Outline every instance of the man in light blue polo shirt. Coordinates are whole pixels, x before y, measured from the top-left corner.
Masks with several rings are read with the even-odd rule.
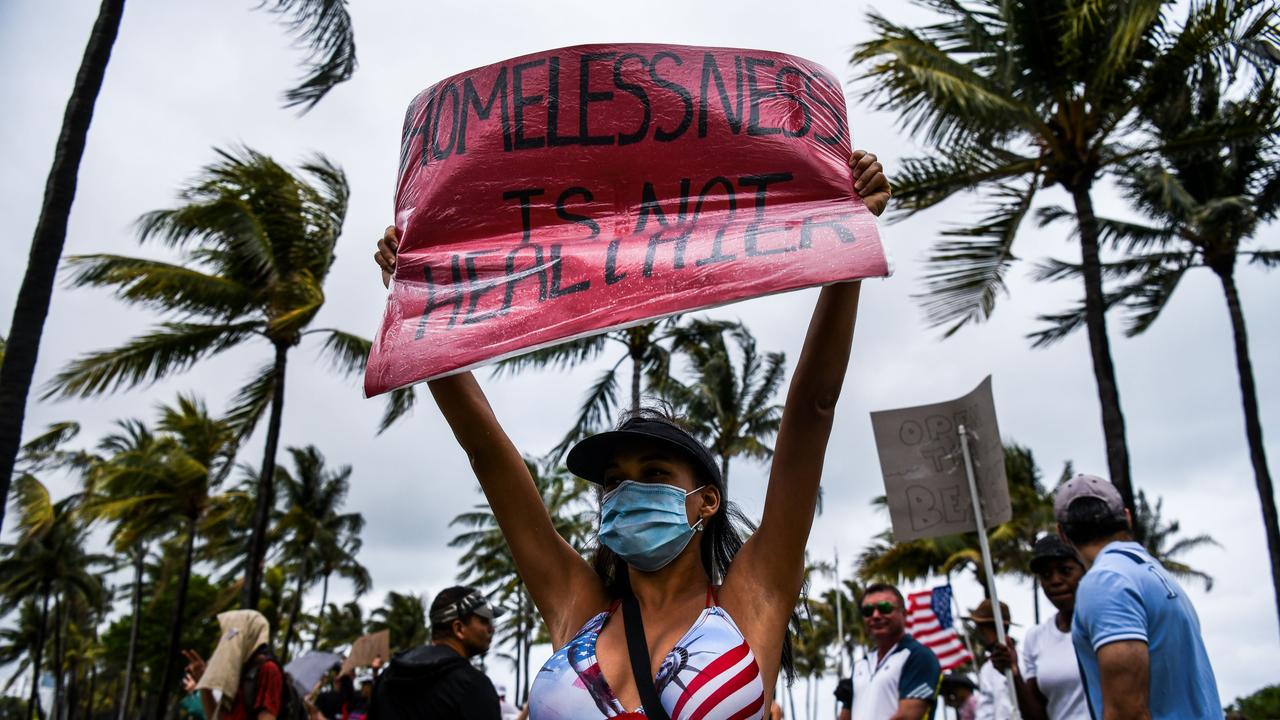
[[[1071,636],[1080,665],[1092,717],[1110,720],[1149,718],[1156,720],[1221,720],[1224,716],[1213,671],[1202,640],[1198,616],[1184,590],[1146,550],[1132,539],[1132,519],[1114,485],[1096,476],[1078,475],[1062,485],[1055,494],[1054,508],[1060,535],[1075,547],[1088,569],[1077,590]]]

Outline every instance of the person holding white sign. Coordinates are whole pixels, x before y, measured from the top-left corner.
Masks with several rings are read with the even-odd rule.
[[[762,718],[783,660],[789,622],[803,584],[805,547],[812,524],[835,406],[845,379],[861,285],[852,281],[822,288],[786,399],[759,528],[745,540],[734,521],[725,483],[713,454],[674,421],[648,412],[630,416],[617,430],[592,436],[570,450],[566,465],[578,475],[601,486],[600,549],[593,567],[557,533],[523,457],[506,435],[474,377],[468,372],[428,382],[428,386],[469,460],[510,549],[520,575],[548,629],[555,654],[536,676],[529,698],[531,720],[636,717]],[[874,155],[856,150],[850,161],[854,190],[877,216],[891,196],[888,181]],[[385,274],[394,267],[396,234],[388,227],[376,257]]]

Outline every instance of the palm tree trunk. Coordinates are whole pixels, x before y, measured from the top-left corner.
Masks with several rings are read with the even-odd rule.
[[[65,598],[63,593],[59,593],[55,599],[55,655],[54,659],[55,667],[55,691],[52,706],[51,717],[55,720],[63,720],[64,692],[64,632]]]
[[[1085,320],[1100,403],[1110,479],[1119,491],[1134,520],[1134,534],[1141,540],[1145,533],[1138,523],[1127,446],[1125,426],[1105,321],[1105,302],[1101,266],[1098,223],[1092,204],[1089,187],[1082,184],[1071,188],[1076,211],[1082,254],[1082,273],[1085,288]]]
[[[795,708],[794,695],[794,688],[792,683],[788,683],[786,689],[788,700],[790,717],[794,718],[798,718]]]
[[[281,429],[288,345],[277,343],[275,347],[275,358],[273,374],[274,389],[263,459],[260,473],[250,542],[248,552],[245,583],[242,604],[245,609],[257,609],[263,572],[263,564],[267,548],[267,531],[274,499],[274,475],[278,445]]]
[[[1280,519],[1278,519],[1274,488],[1266,459],[1255,380],[1253,375],[1244,315],[1233,276],[1232,267],[1221,271],[1215,270],[1222,284],[1231,320],[1238,373],[1245,419],[1246,435],[1263,517],[1270,562],[1271,575],[1278,617],[1280,615]]]
[[[136,658],[136,652],[140,627],[142,578],[144,570],[145,558],[145,548],[140,545],[135,548],[134,571],[134,582],[132,602],[132,617],[123,685],[120,697],[120,705],[117,716],[117,720],[126,720],[129,703],[132,677],[134,673]]]
[[[631,355],[632,365],[631,388],[631,409],[633,413],[638,412],[641,406],[641,389],[642,359],[633,351]]]
[[[89,686],[86,701],[85,716],[86,720],[93,720],[94,716],[94,705],[96,689],[97,673],[97,665],[95,663],[91,665],[89,676]]]
[[[313,637],[313,650],[319,647],[319,638],[322,624],[324,620],[324,616],[327,606],[327,593],[330,573],[323,574],[322,589],[322,597],[320,607],[320,615]]]
[[[195,518],[187,518],[184,562],[175,599],[175,607],[166,654],[164,658],[163,678],[159,687],[153,689],[156,699],[151,716],[153,720],[160,720],[168,715],[168,701],[171,689],[177,681],[178,656],[182,630],[185,622],[185,609],[193,560],[195,539],[197,526]]]
[[[41,211],[33,237],[26,270],[14,309],[3,363],[0,367],[0,499],[7,498],[11,479],[20,446],[26,405],[61,254],[65,243],[68,221],[76,190],[78,171],[94,109],[123,14],[124,0],[103,0],[86,48],[65,112],[52,166],[47,179]],[[0,530],[3,526],[5,503],[0,500]]]
[[[33,679],[30,698],[27,711],[27,720],[32,720],[36,715],[36,710],[39,704],[40,669],[42,664],[48,618],[49,591],[46,587],[43,593],[42,605],[36,643],[32,665]]]
[[[298,583],[294,601],[288,624],[281,647],[281,664],[287,664],[289,657],[289,648],[301,610],[305,580],[309,572],[308,564],[304,561],[303,567],[298,579]]]

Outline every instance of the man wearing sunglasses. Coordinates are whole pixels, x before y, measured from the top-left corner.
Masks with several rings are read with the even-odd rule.
[[[861,609],[865,628],[877,648],[853,666],[853,705],[850,715],[841,714],[841,720],[926,720],[932,715],[942,673],[939,662],[933,652],[906,633],[905,601],[898,588],[887,584],[872,584],[864,593]]]

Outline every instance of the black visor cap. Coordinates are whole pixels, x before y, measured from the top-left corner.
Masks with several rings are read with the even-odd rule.
[[[623,424],[619,429],[593,435],[576,444],[569,452],[565,464],[572,473],[593,483],[603,484],[604,471],[620,449],[627,447],[642,439],[658,442],[679,452],[705,473],[706,477],[717,487],[723,490],[724,484],[718,464],[708,449],[688,433],[670,422],[645,418],[635,418]]]

